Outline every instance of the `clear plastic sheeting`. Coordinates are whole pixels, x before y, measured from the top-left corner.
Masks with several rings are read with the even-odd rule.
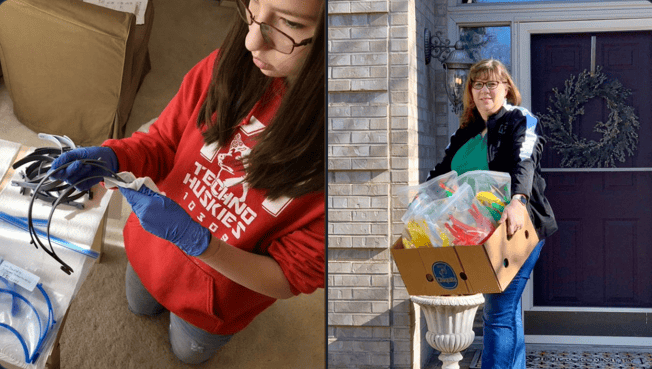
[[[84,196],[83,209],[63,204],[57,207],[50,222],[50,233],[52,237],[72,243],[77,251],[92,257],[97,257],[90,251],[96,232],[109,203],[111,194],[107,194],[107,190],[99,185],[93,188],[94,195],[91,200]],[[8,167],[0,167],[0,174],[6,175],[4,186],[0,188],[0,211],[3,215],[0,219],[0,223],[5,223],[11,219],[15,224],[17,220],[26,220],[31,197],[21,193],[21,187],[11,185],[12,181],[21,180],[19,169],[9,174],[7,170],[15,160],[20,146],[16,147],[15,144],[0,140],[0,164]],[[35,225],[41,230],[45,230],[45,224],[51,212],[52,204],[41,200],[34,201],[32,217]],[[21,231],[18,235],[27,244],[21,248],[29,247],[35,248],[28,243],[32,240],[28,231]],[[59,250],[65,247],[55,244],[56,253],[69,264],[65,256],[67,253]],[[11,160],[4,159],[11,156]]]
[[[38,286],[31,291],[0,278],[0,361],[22,368],[43,369],[60,325],[55,323],[61,322],[65,313],[78,289],[90,270],[94,260],[76,252],[63,248],[57,251],[66,257],[70,265],[80,272],[69,276],[59,271],[57,262],[25,240],[26,233],[22,230],[0,221],[0,256],[4,261],[0,265],[9,262],[39,277]],[[49,298],[51,309],[46,303]],[[24,347],[19,337],[24,341]]]
[[[75,272],[71,276],[61,272],[59,263],[49,255],[31,244],[30,234],[24,228],[6,220],[24,220],[27,216],[30,197],[21,194],[19,187],[11,185],[11,181],[20,179],[20,172],[8,170],[20,152],[30,152],[19,145],[0,139],[0,212],[6,215],[0,221],[0,271],[7,262],[37,277],[38,281],[31,290],[15,281],[0,279],[0,366],[5,363],[19,368],[34,369],[43,369],[50,354],[62,320],[72,300],[86,278],[95,261],[87,251],[91,249],[98,229],[101,225],[111,197],[102,186],[95,186],[93,199],[84,198],[84,209],[62,205],[56,209],[50,223],[52,237],[62,241],[63,245],[53,241],[52,246],[56,252]],[[51,204],[38,200],[34,203],[33,216],[35,226],[42,228],[40,221],[47,220],[51,209]],[[77,248],[64,247],[66,242],[74,244]]]
[[[14,162],[15,156],[18,152],[21,146],[20,144],[15,143],[3,140],[0,139],[0,179],[2,179],[5,175],[8,170]]]

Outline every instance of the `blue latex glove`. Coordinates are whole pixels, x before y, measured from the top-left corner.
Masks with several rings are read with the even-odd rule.
[[[110,172],[91,165],[85,165],[76,160],[85,159],[93,159],[103,161],[105,166],[113,172],[117,172],[119,167],[117,156],[111,148],[105,147],[82,147],[66,152],[61,155],[52,163],[50,172],[58,168],[67,163],[77,161],[64,169],[50,175],[51,178],[61,180],[70,184],[74,184],[83,179],[92,176],[108,176]],[[102,178],[95,178],[81,183],[75,187],[81,191],[87,190],[96,184],[102,181]]]
[[[157,193],[143,185],[138,191],[132,189],[120,187],[120,191],[129,203],[144,229],[154,235],[173,243],[188,255],[193,256],[199,256],[208,248],[211,238],[211,232],[193,220],[182,207],[167,197]]]

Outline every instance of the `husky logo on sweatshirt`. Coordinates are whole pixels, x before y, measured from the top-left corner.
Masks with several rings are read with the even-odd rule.
[[[183,184],[190,186],[183,199],[188,201],[188,208],[191,212],[200,211],[194,215],[200,223],[206,221],[211,223],[205,225],[212,232],[216,232],[220,229],[225,229],[222,234],[221,239],[227,242],[230,237],[240,238],[247,228],[258,216],[257,212],[247,204],[247,199],[250,192],[249,184],[245,181],[246,174],[243,158],[251,153],[251,149],[246,143],[252,144],[249,136],[259,132],[265,126],[252,116],[249,124],[241,126],[228,147],[219,148],[216,143],[209,145],[203,145],[200,151],[201,157],[207,161],[199,160],[195,161],[194,168],[186,174]],[[273,201],[265,198],[260,205],[266,212],[275,217],[279,216],[292,200],[283,197]]]
[[[218,181],[220,182],[219,186],[221,190],[225,187],[230,188],[238,185],[242,185],[242,195],[238,197],[241,203],[245,202],[249,188],[247,183],[244,181],[246,176],[242,162],[242,158],[250,153],[251,149],[244,144],[239,133],[238,132],[233,140],[227,153],[222,153],[217,155],[217,161],[220,168],[216,176]],[[220,179],[236,173],[239,175],[221,180]]]

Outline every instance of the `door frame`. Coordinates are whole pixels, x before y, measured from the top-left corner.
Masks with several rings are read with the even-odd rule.
[[[576,2],[549,1],[521,3],[461,4],[461,0],[448,0],[448,38],[458,41],[461,27],[504,26],[511,26],[512,62],[512,75],[522,94],[522,106],[531,110],[530,38],[532,34],[590,32],[647,31],[652,29],[652,6],[649,2],[640,0],[630,0],[612,1],[608,0]],[[546,336],[526,335],[526,343],[584,344],[601,345],[623,345],[652,346],[652,337],[561,336]],[[652,313],[652,308],[579,308],[557,307],[535,307],[533,301],[533,281],[529,280],[523,295],[523,313],[528,312],[578,312],[631,315]],[[458,128],[458,117],[448,111],[448,127],[450,136]]]
[[[529,109],[531,105],[531,34],[543,34],[589,32],[652,31],[652,22],[648,19],[640,19],[612,20],[588,21],[534,22],[513,24],[512,34],[514,38],[512,56],[516,63],[512,63],[515,77],[519,86],[523,101],[522,105]],[[539,336],[529,335],[525,337],[527,343],[589,344],[604,345],[652,345],[652,337],[605,337],[583,336]],[[566,307],[542,307],[534,305],[533,276],[527,283],[522,299],[523,312],[529,311],[536,312],[569,312],[638,314],[643,313],[652,313],[652,308],[588,308]]]

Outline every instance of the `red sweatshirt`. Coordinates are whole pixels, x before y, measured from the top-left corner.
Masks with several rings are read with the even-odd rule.
[[[120,170],[133,172],[137,177],[149,176],[166,195],[180,205],[199,223],[228,244],[248,251],[273,257],[281,267],[295,294],[308,293],[324,287],[325,229],[325,204],[323,191],[292,199],[284,198],[272,201],[265,197],[265,192],[250,188],[243,180],[245,173],[240,158],[250,152],[256,137],[271,120],[279,106],[284,90],[284,81],[277,78],[242,123],[228,146],[205,145],[200,131],[195,123],[202,104],[206,97],[217,50],[197,65],[186,75],[178,92],[146,134],[137,132],[129,138],[104,141],[103,146],[111,147],[118,157]],[[124,239],[127,256],[142,282],[152,296],[169,310],[188,322],[213,334],[230,334],[240,331],[276,300],[246,288],[230,280],[196,258],[188,256],[173,244],[149,233],[142,228],[136,216],[132,212],[125,226]]]

